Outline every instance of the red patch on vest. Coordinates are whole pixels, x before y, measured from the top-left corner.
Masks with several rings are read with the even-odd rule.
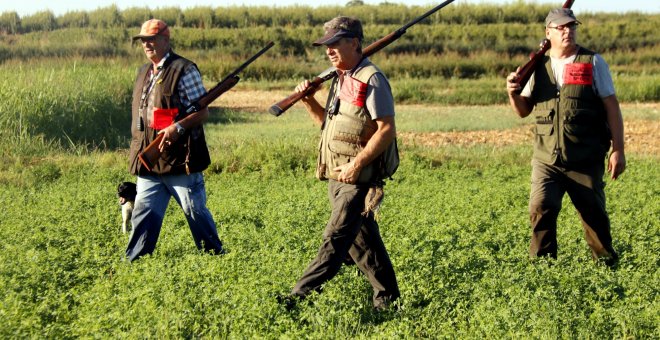
[[[174,121],[174,119],[178,113],[178,109],[176,108],[170,109],[154,108],[153,117],[154,118],[151,127],[152,129],[159,130],[163,129],[171,125]]]
[[[364,107],[365,103],[366,96],[367,90],[367,83],[363,83],[358,80],[351,77],[345,77],[339,95],[339,99],[344,102],[349,102],[356,106],[360,107]]]
[[[565,66],[564,71],[563,79],[565,84],[578,85],[593,85],[593,65],[589,63],[572,63]]]

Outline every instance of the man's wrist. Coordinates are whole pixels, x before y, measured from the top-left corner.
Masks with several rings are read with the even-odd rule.
[[[183,135],[185,132],[185,128],[178,122],[175,123],[176,130],[179,135]]]

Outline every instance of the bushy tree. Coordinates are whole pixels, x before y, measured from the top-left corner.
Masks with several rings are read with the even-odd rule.
[[[119,10],[116,5],[112,5],[107,7],[97,9],[89,13],[90,25],[99,28],[105,28],[116,27],[121,26],[122,22],[122,18]]]
[[[206,6],[208,7],[194,7],[183,11],[183,26],[185,27],[206,28],[210,28],[214,26],[215,13],[213,8]]]
[[[150,9],[145,7],[132,7],[128,8],[121,12],[122,19],[126,27],[138,27],[142,25],[146,21],[153,17]]]
[[[89,16],[87,12],[81,11],[70,11],[60,16],[56,19],[57,25],[60,28],[83,27],[89,26]]]
[[[361,6],[365,5],[363,0],[351,0],[351,1],[347,1],[349,2],[345,5],[348,7],[355,6]]]
[[[26,32],[37,31],[51,31],[58,27],[56,21],[54,14],[50,10],[33,13],[35,14],[31,15],[22,17],[21,23],[22,31]]]
[[[14,34],[19,33],[21,22],[19,15],[14,11],[9,12],[3,12],[0,16],[0,33],[7,34]]]
[[[175,7],[166,7],[164,8],[159,8],[152,10],[153,17],[164,21],[170,26],[176,26],[183,27],[183,13],[179,8]]]

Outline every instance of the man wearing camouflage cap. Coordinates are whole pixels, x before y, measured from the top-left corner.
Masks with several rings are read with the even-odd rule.
[[[387,309],[400,295],[393,267],[376,223],[372,204],[378,206],[378,199],[365,201],[382,193],[382,155],[396,147],[395,138],[394,102],[389,83],[383,73],[362,54],[363,31],[360,21],[354,18],[339,16],[324,24],[325,35],[313,43],[314,46],[324,46],[327,55],[337,74],[333,81],[325,107],[318,102],[312,93],[301,99],[311,117],[322,129],[317,168],[317,178],[328,181],[328,196],[330,200],[332,211],[323,236],[323,240],[316,257],[309,265],[293,289],[291,295],[283,298],[287,308],[293,308],[295,301],[315,292],[319,292],[324,284],[336,275],[348,256],[366,276],[373,288],[373,303],[376,310]],[[296,87],[296,92],[304,92],[310,87],[310,81],[304,81]]]
[[[612,180],[616,180],[626,168],[623,134],[623,120],[608,66],[599,54],[576,44],[576,35],[580,23],[569,8],[551,9],[545,20],[545,34],[551,45],[548,53],[520,94],[520,85],[515,83],[520,69],[507,76],[507,90],[511,107],[521,117],[527,117],[534,109],[536,125],[529,208],[532,231],[530,257],[557,256],[557,220],[564,194],[568,193],[581,218],[584,234],[594,259],[601,260],[610,266],[617,262],[618,256],[613,248],[609,219],[606,209],[603,177],[607,152],[611,149],[607,163],[607,169]]]

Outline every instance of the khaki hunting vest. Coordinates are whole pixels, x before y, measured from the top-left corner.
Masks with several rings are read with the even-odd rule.
[[[549,56],[545,56],[544,65],[536,70],[534,88],[532,92],[532,99],[536,103],[535,108],[536,129],[535,134],[534,159],[547,164],[573,165],[588,164],[592,162],[603,161],[610,146],[611,137],[607,123],[607,116],[601,99],[593,89],[593,65],[592,60],[595,53],[580,47],[574,62],[567,65],[564,74],[564,84],[558,92]]]
[[[132,137],[129,155],[129,169],[132,175],[180,174],[200,172],[207,168],[210,163],[210,158],[205,140],[203,127],[199,126],[188,130],[172,145],[166,149],[159,161],[150,172],[145,168],[138,159],[138,154],[156,138],[158,131],[152,127],[156,109],[164,110],[173,113],[176,121],[182,119],[186,108],[182,105],[177,88],[178,82],[182,76],[185,68],[190,65],[196,66],[190,61],[171,52],[163,65],[158,79],[154,83],[152,90],[148,92],[149,82],[149,70],[153,67],[151,63],[143,65],[138,72],[133,92],[131,133]],[[143,132],[138,129],[138,121],[142,121]]]
[[[322,129],[317,166],[317,178],[323,180],[332,179],[337,180],[339,173],[332,170],[336,167],[351,162],[364,147],[377,129],[376,122],[372,120],[365,107],[367,84],[371,76],[381,71],[374,65],[369,62],[364,66],[358,69],[350,76],[346,76],[341,85],[341,89],[337,91],[339,81],[336,77],[332,84],[325,110],[326,114]],[[380,171],[376,168],[378,162],[374,161],[361,169],[357,183],[363,184],[372,182],[381,179],[379,175]],[[338,105],[338,111],[333,114],[334,108]],[[393,148],[397,147],[394,141]]]

